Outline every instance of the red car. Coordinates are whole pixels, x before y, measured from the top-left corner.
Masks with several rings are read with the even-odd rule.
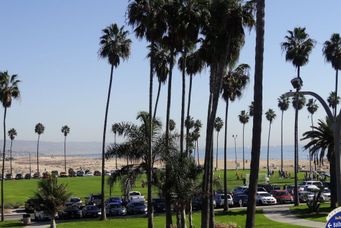
[[[276,198],[277,202],[282,204],[285,203],[292,203],[294,202],[293,197],[287,190],[273,190],[271,193],[273,196],[274,197]]]

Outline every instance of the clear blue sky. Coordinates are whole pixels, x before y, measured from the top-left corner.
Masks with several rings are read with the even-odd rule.
[[[110,68],[106,61],[98,58],[99,39],[101,30],[113,22],[124,25],[128,0],[104,0],[98,1],[88,0],[56,1],[33,0],[29,1],[11,0],[1,0],[0,5],[1,12],[0,17],[0,71],[7,70],[12,74],[18,74],[22,82],[20,86],[22,94],[20,102],[14,102],[8,113],[7,126],[17,128],[19,140],[35,140],[34,127],[37,122],[42,122],[46,128],[42,141],[62,141],[61,126],[67,124],[71,129],[69,141],[100,141],[102,136],[103,120],[108,81]],[[304,81],[304,89],[315,91],[325,98],[334,88],[334,72],[329,64],[325,63],[322,51],[323,42],[334,32],[341,33],[339,23],[341,19],[340,9],[341,4],[339,0],[318,1],[304,0],[277,0],[266,2],[265,54],[264,61],[264,112],[269,108],[273,108],[278,115],[273,124],[272,145],[280,145],[280,113],[277,107],[277,98],[283,93],[291,89],[290,81],[295,75],[295,69],[291,64],[286,62],[280,46],[287,31],[297,26],[306,27],[306,30],[317,43],[311,55],[309,64],[302,68],[302,77]],[[133,32],[129,35],[133,42],[130,60],[123,63],[115,70],[109,116],[109,130],[112,122],[127,121],[134,121],[138,111],[148,109],[148,65],[146,43],[135,39]],[[229,141],[232,142],[232,134],[238,134],[238,143],[240,147],[242,127],[237,118],[240,111],[247,108],[253,97],[253,78],[255,34],[247,31],[247,39],[240,58],[240,63],[247,63],[252,67],[251,80],[243,98],[230,106],[229,121]],[[205,124],[208,95],[208,69],[193,80],[193,95],[192,116],[200,119]],[[180,100],[181,88],[180,73],[176,70],[173,85],[172,117],[178,124],[180,119]],[[293,144],[293,128],[294,112],[291,105],[290,110],[285,113],[285,144]],[[307,109],[300,112],[300,130],[301,134],[310,127]],[[166,87],[163,88],[158,114],[165,120]],[[251,144],[251,119],[246,128],[246,146]],[[262,143],[266,143],[268,123],[264,117]],[[218,115],[224,117],[224,104],[222,99],[219,105]],[[321,107],[315,116],[316,120],[326,115]],[[200,143],[204,142],[203,136]],[[112,135],[108,130],[108,136]]]

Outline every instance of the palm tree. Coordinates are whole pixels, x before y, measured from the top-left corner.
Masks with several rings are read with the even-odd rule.
[[[41,134],[43,134],[45,129],[44,125],[41,123],[37,123],[35,126],[35,133],[39,134],[38,135],[37,144],[37,172],[38,176],[40,176],[39,167],[39,150],[40,138]]]
[[[322,161],[326,151],[327,151],[327,156],[330,166],[330,178],[331,200],[331,208],[336,208],[336,183],[335,185],[336,179],[335,160],[334,143],[333,122],[331,119],[326,118],[326,121],[318,120],[317,126],[313,126],[311,130],[304,133],[302,140],[310,139],[310,140],[304,147],[305,149],[309,149],[312,154],[316,154],[320,152],[320,160]]]
[[[287,96],[281,95],[278,99],[278,106],[281,111],[281,172],[283,172],[283,121],[284,113],[289,107],[289,98]]]
[[[316,100],[312,99],[309,99],[307,104],[306,104],[308,112],[310,113],[311,125],[312,130],[314,125],[313,116],[316,111],[317,111],[318,107],[317,103],[316,105]],[[312,154],[310,150],[309,152],[309,160],[310,170],[310,174],[311,176],[312,168],[311,164],[312,160]]]
[[[70,132],[70,128],[66,125],[64,125],[61,129],[62,134],[63,132],[64,138],[64,168],[65,172],[67,172],[66,163],[66,138],[67,136]]]
[[[112,131],[114,134],[114,144],[118,143],[117,142],[116,140],[117,138],[117,133],[119,133],[119,131],[120,127],[118,123],[114,123],[112,126]],[[117,160],[117,155],[115,155],[115,164],[116,170],[118,169]]]
[[[338,92],[338,72],[341,68],[341,38],[339,34],[338,33],[334,33],[333,35],[332,33],[330,40],[325,41],[323,49],[323,53],[327,62],[330,62],[335,70],[335,95],[337,98]],[[337,112],[337,103],[334,108],[334,116],[336,116]]]
[[[281,43],[282,50],[286,52],[286,61],[290,61],[297,69],[297,79],[300,85],[296,86],[296,98],[297,100],[298,93],[302,85],[302,81],[300,75],[300,69],[303,65],[307,64],[309,60],[309,56],[314,46],[314,42],[305,31],[305,28],[298,27],[291,31],[289,29],[287,37],[285,35],[285,42]],[[295,206],[299,205],[298,193],[297,188],[297,183],[298,161],[298,110],[296,107],[295,112],[295,128],[294,132],[295,152],[295,159],[294,157],[295,163],[294,165],[295,169],[295,185],[294,194]]]
[[[112,84],[113,74],[113,69],[118,67],[121,61],[122,60],[127,60],[130,54],[130,50],[131,40],[127,36],[129,31],[125,31],[123,25],[120,29],[117,24],[113,24],[102,30],[103,34],[100,38],[100,45],[99,56],[102,58],[107,58],[108,62],[111,66],[111,70],[109,84],[106,106],[105,112],[103,132],[102,153],[102,167],[101,190],[102,201],[101,206],[101,219],[105,221],[106,217],[104,202],[104,192],[105,158],[105,143],[106,135],[107,119],[109,107],[110,97]]]
[[[61,211],[64,207],[65,201],[66,203],[68,199],[72,195],[68,192],[66,184],[58,184],[57,177],[50,175],[47,179],[43,179],[38,182],[38,190],[35,194],[34,198],[35,204],[41,208],[45,213],[51,217],[51,222],[50,227],[55,228],[56,226],[55,218],[57,213]]]
[[[12,128],[8,131],[8,135],[11,141],[10,148],[10,173],[12,176],[12,159],[13,161],[12,151],[13,141],[17,135],[17,131],[13,128]]]
[[[215,170],[219,169],[218,168],[218,153],[219,137],[219,133],[224,124],[224,123],[220,117],[216,117],[214,124],[214,127],[217,133],[217,136],[216,141],[217,139],[216,146],[216,165]]]
[[[255,77],[253,105],[252,114],[250,113],[253,117],[252,144],[251,154],[251,158],[249,184],[248,204],[247,209],[246,228],[254,228],[256,206],[256,193],[257,189],[259,168],[260,148],[261,143],[262,111],[263,101],[262,103],[263,95],[262,89],[263,85],[263,67],[264,45],[265,4],[265,0],[256,0],[256,37],[255,60],[255,70],[254,77]]]
[[[204,25],[202,33],[204,37],[201,48],[205,60],[210,67],[210,87],[208,103],[208,113],[206,133],[205,164],[203,179],[203,190],[204,194],[203,201],[203,207],[201,219],[202,228],[210,227],[214,227],[213,189],[213,148],[212,148],[214,125],[222,83],[222,79],[226,74],[227,66],[235,59],[235,55],[244,43],[244,26],[251,28],[254,24],[254,20],[252,12],[252,8],[249,3],[243,4],[241,0],[231,1],[223,1],[215,0],[209,3],[210,16],[207,21],[208,23]],[[226,23],[232,21],[236,23]]]
[[[266,118],[269,122],[269,130],[268,135],[267,152],[267,175],[270,175],[269,158],[269,153],[270,137],[271,129],[271,125],[273,121],[276,117],[276,116],[275,112],[271,109],[270,109],[265,113],[266,117]]]
[[[199,139],[201,135],[200,134],[200,130],[202,126],[202,124],[200,120],[196,120],[194,124],[193,139],[194,139],[196,143],[197,159],[197,165],[200,166],[199,149]]]
[[[327,97],[327,101],[329,105],[329,107],[333,108],[335,111],[335,109],[339,103],[340,101],[340,97],[335,95],[337,94],[334,92],[330,92],[330,94],[328,98]]]
[[[234,69],[230,69],[226,76],[223,79],[222,92],[222,96],[226,103],[225,110],[225,123],[229,122],[228,121],[228,116],[229,102],[232,102],[236,100],[236,98],[241,98],[242,92],[245,88],[249,80],[249,71],[250,67],[246,64],[241,64]],[[224,192],[226,198],[227,196],[227,140],[227,125],[226,123],[224,131],[225,135],[224,140]],[[228,209],[228,204],[224,202],[224,210],[227,211]]]
[[[244,138],[245,124],[248,123],[249,119],[249,113],[244,110],[242,110],[239,116],[239,120],[243,125],[243,137],[242,141],[243,149],[243,170],[245,170],[245,159],[244,144]]]
[[[250,117],[253,117],[254,115],[254,102],[253,100],[249,106],[249,113]]]
[[[17,79],[17,75],[9,75],[7,71],[3,71],[5,72],[0,72],[0,100],[4,108],[3,127],[3,144],[2,165],[1,190],[1,221],[4,221],[4,181],[5,161],[6,139],[6,123],[7,109],[11,107],[12,101],[12,100],[17,99],[18,99],[20,95],[20,91],[18,85],[21,81]]]

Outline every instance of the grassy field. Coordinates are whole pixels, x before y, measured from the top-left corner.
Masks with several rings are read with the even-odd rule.
[[[23,205],[26,200],[34,195],[34,192],[37,191],[37,184],[38,180],[34,179],[29,180],[9,180],[5,181],[4,185],[5,193],[5,204],[8,208],[8,206],[19,205]],[[61,183],[64,183],[68,185],[69,190],[73,196],[77,196],[82,198],[83,200],[92,193],[100,193],[100,177],[74,177],[72,178],[60,178],[57,180]],[[240,171],[239,172],[238,176],[235,170],[228,170],[228,189],[231,190],[238,186],[243,185],[242,177],[246,177],[250,170]],[[274,184],[284,185],[285,184],[293,184],[293,178],[287,179],[281,179],[276,172],[275,175],[270,178],[270,182]],[[145,175],[141,175],[136,182],[136,186],[134,190],[139,191],[145,196],[147,192],[146,186],[142,188],[142,180],[146,181]],[[121,187],[120,183],[114,185],[112,195],[121,196]],[[223,180],[223,170],[219,170],[215,172],[215,175],[219,180],[222,186]],[[264,183],[265,174],[265,170],[261,170],[259,177],[259,183]],[[109,187],[110,186],[106,185],[106,196],[110,195],[109,194]],[[154,189],[153,193],[155,197],[158,195],[158,190]],[[299,179],[303,181],[303,174],[299,173]]]
[[[330,203],[322,203],[320,206],[320,208],[319,213],[310,212],[308,207],[307,205],[302,203],[301,205],[296,207],[294,206],[290,208],[290,211],[296,215],[297,217],[314,221],[325,222],[326,222],[326,218],[330,211],[332,211],[332,209],[330,207]]]
[[[80,222],[75,222],[75,221],[64,223],[58,224],[58,227],[63,228],[73,228],[80,227],[84,228],[91,227],[103,228],[110,227],[125,227],[134,228],[147,227],[147,218],[136,218],[132,219],[124,218],[118,218],[116,219],[110,219],[104,222],[96,220]],[[241,211],[231,211],[226,215],[215,215],[215,223],[236,224],[240,227],[244,227],[246,218],[246,211],[239,210]],[[302,227],[300,226],[293,226],[286,224],[274,222],[266,218],[261,212],[257,212],[256,219],[256,227],[268,227],[285,228],[289,228]],[[155,227],[165,227],[165,216],[155,216],[154,221]],[[194,213],[193,218],[194,227],[200,227],[200,213]],[[175,222],[175,219],[172,220]]]

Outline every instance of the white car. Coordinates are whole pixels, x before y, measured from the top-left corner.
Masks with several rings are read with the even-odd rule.
[[[329,189],[327,188],[325,188],[322,192],[322,196],[324,201],[330,201],[331,197],[331,193]]]
[[[256,199],[256,203],[260,205],[272,205],[277,204],[277,201],[270,193],[266,192],[257,192]]]
[[[224,206],[224,202],[225,198],[224,194],[220,193],[219,193],[215,195],[216,206],[219,208],[219,207],[223,207]],[[232,206],[233,204],[233,199],[231,195],[232,194],[227,194],[227,202],[229,206]]]
[[[142,194],[138,191],[130,191],[128,194],[128,199],[131,200],[133,200],[131,199],[137,196],[142,196]]]

